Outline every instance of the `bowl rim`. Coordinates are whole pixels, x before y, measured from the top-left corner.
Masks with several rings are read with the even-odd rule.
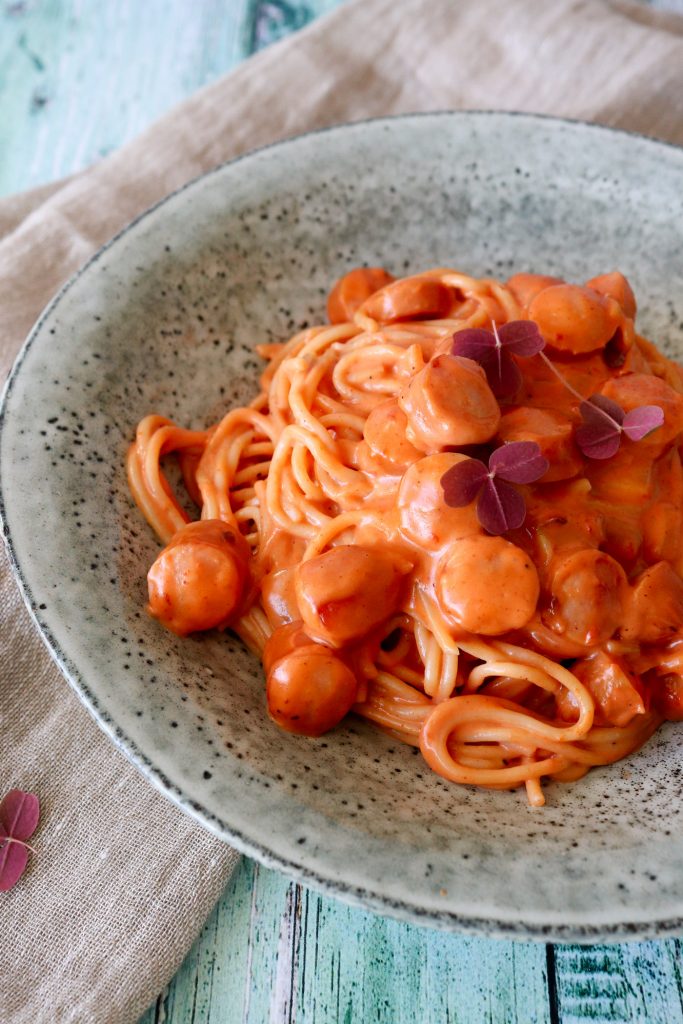
[[[621,919],[598,923],[548,923],[465,914],[456,911],[427,909],[416,903],[382,895],[368,888],[339,881],[274,852],[185,795],[104,710],[76,665],[66,656],[48,625],[39,620],[38,604],[23,573],[7,515],[4,478],[0,474],[0,525],[10,565],[24,602],[44,644],[73,691],[111,741],[157,790],[211,833],[269,868],[280,870],[297,881],[353,905],[422,926],[494,938],[582,943],[609,942],[678,936],[683,932],[683,916],[662,917],[647,921]],[[501,118],[568,126],[602,135],[609,134],[625,140],[635,139],[658,150],[663,148],[683,158],[683,146],[644,134],[574,118],[504,109],[441,110],[411,112],[335,123],[250,149],[195,176],[135,216],[101,246],[66,280],[41,312],[19,350],[0,395],[0,462],[9,400],[25,358],[47,320],[76,282],[124,237],[171,201],[226,169],[265,152],[296,146],[300,140],[367,127],[433,118],[452,120]]]

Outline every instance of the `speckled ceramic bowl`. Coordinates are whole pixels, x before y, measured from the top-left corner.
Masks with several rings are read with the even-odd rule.
[[[272,726],[265,715],[261,667],[235,639],[223,634],[178,641],[144,614],[146,570],[158,546],[128,497],[123,458],[138,419],[152,409],[192,426],[203,426],[252,394],[260,367],[252,347],[320,319],[329,282],[356,263],[382,264],[397,273],[444,264],[503,277],[515,270],[534,269],[579,280],[618,267],[628,275],[639,299],[641,328],[671,353],[683,345],[683,150],[587,125],[517,115],[448,113],[376,121],[317,133],[251,154],[199,179],[143,216],[94,257],[51,304],[33,331],[15,367],[5,396],[0,456],[5,530],[24,594],[55,659],[102,727],[155,785],[211,830],[255,857],[333,894],[414,921],[496,935],[589,941],[669,934],[683,930],[683,728],[664,727],[640,754],[570,786],[548,785],[545,809],[529,810],[523,792],[488,792],[449,785],[430,772],[417,753],[353,719],[318,742],[290,736]]]

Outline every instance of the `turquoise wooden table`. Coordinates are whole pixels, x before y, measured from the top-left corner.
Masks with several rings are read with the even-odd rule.
[[[680,940],[591,947],[513,943],[460,937],[410,926],[344,906],[244,859],[175,978],[140,1024],[347,1024],[457,1024],[578,1024],[583,1021],[683,1024],[683,944]],[[80,0],[0,0],[0,194],[28,188],[79,169],[126,141],[173,104],[263,46],[337,5],[339,0]],[[657,6],[681,7],[680,0],[666,0]]]

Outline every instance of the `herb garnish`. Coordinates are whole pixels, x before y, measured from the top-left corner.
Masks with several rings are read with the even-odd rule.
[[[619,449],[623,435],[636,443],[664,423],[664,411],[657,405],[639,406],[626,413],[615,401],[599,393],[586,399],[569,383],[544,352],[545,342],[537,325],[531,320],[518,320],[498,326],[492,321],[492,329],[467,328],[454,334],[451,354],[471,359],[483,368],[492,391],[499,398],[513,396],[523,381],[522,373],[513,356],[529,357],[538,355],[563,385],[578,401],[582,424],[575,429],[575,443],[587,458],[601,460],[611,458]],[[513,442],[501,446],[492,453],[488,466],[476,459],[467,459],[450,468],[441,479],[446,504],[452,507],[461,507],[471,503],[478,495],[477,514],[480,522],[489,533],[498,535],[522,525],[526,512],[523,496],[505,481],[521,484],[531,483],[541,478],[550,466],[536,442]]]
[[[493,452],[488,461],[488,467],[478,459],[467,458],[448,469],[441,479],[446,504],[452,507],[462,507],[471,503],[478,496],[476,511],[479,521],[489,534],[498,535],[522,525],[526,514],[526,507],[522,495],[508,483],[527,484],[536,481],[548,470],[549,464],[537,443],[521,441],[504,444]]]

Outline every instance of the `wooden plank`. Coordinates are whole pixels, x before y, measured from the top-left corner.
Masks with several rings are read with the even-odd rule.
[[[551,1024],[680,1024],[683,1020],[683,944],[678,940],[592,947],[556,946],[550,961],[555,983],[548,986],[544,946],[465,938],[414,927],[353,909],[289,882],[282,876],[244,860],[200,937],[163,998],[143,1017],[141,1024],[245,1024],[344,1024],[348,1021],[374,1021],[405,1024],[423,1020],[461,1022],[547,1022]],[[557,990],[555,1008],[547,990]]]
[[[309,0],[305,2],[296,0],[251,0],[244,23],[242,42],[245,55],[255,52],[305,26],[315,18],[338,7],[344,0]]]
[[[96,4],[83,0],[45,0],[41,4],[7,0],[0,7],[0,195],[25,189],[82,169],[138,134],[142,129],[188,95],[229,70],[244,57],[310,22],[315,16],[337,7],[342,0],[309,0],[305,3],[277,0],[192,0],[144,0],[105,0]]]
[[[24,189],[81,169],[138,134],[149,123],[198,88],[222,74],[244,57],[243,28],[250,0],[194,0],[190,6],[186,0],[108,0],[94,4],[85,0],[49,0],[36,4],[17,2],[1,4],[0,16],[0,194]]]
[[[683,945],[679,939],[604,946],[555,946],[556,979],[559,1019],[563,1024],[584,1024],[587,1020],[597,1024],[683,1024],[683,990],[681,979]]]
[[[533,944],[516,945],[510,942],[470,938],[420,928],[353,909],[306,891],[302,893],[302,935],[295,962],[297,1021],[386,1021],[395,1024],[412,1024],[428,1017],[430,1021],[525,1022],[549,1022],[544,947]]]
[[[683,1023],[682,944],[679,940],[590,947],[554,946],[554,969],[557,1000],[554,1012],[548,994],[545,947],[539,945],[466,938],[407,925],[364,912],[324,897],[244,860],[190,954],[157,1007],[146,1014],[140,1024],[246,1024],[344,1024],[361,1021],[413,1024],[428,1012],[430,1021],[572,1024],[679,1024]]]
[[[218,1016],[221,1007],[235,1007],[236,1020],[242,1019],[237,1012],[249,989],[249,954],[255,867],[252,861],[242,859],[230,882],[171,985],[164,994],[157,1010],[157,1020],[205,1023],[222,1019]]]
[[[156,1020],[171,1024],[325,1024],[351,1024],[368,1021],[408,1024],[424,1020],[427,1011],[430,1021],[485,1022],[496,1024],[551,1024],[547,993],[545,948],[539,945],[466,938],[408,925],[350,907],[290,882],[278,873],[243,863],[160,1005]],[[145,1024],[153,1024],[155,1017],[151,1011],[144,1019]]]

